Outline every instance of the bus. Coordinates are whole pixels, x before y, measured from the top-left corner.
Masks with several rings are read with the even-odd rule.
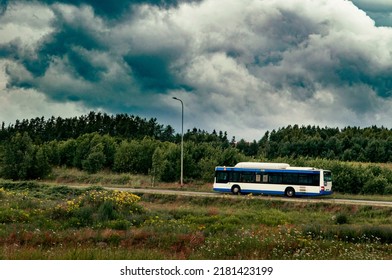
[[[244,162],[241,162],[232,167],[219,166],[215,168],[215,177],[213,186],[213,190],[217,192],[240,194],[247,194],[284,195],[288,197],[301,196],[315,196],[328,195],[332,194],[332,176],[331,171],[309,167],[292,167],[288,164],[284,163],[245,162]]]

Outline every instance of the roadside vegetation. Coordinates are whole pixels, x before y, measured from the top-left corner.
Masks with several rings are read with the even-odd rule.
[[[31,182],[22,182],[0,181],[0,259],[200,259],[392,259],[392,208],[315,203],[298,203],[256,199],[252,196],[237,197],[228,195],[222,198],[185,197],[172,195],[134,194],[128,192],[104,190],[100,186],[81,189],[62,186],[52,186]]]

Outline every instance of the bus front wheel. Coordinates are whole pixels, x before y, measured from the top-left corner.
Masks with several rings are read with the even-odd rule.
[[[231,189],[232,193],[235,195],[236,195],[240,194],[241,190],[240,186],[236,185],[234,185]]]
[[[288,197],[294,197],[295,195],[295,190],[291,187],[287,187],[289,188],[286,188],[285,192],[285,196]]]

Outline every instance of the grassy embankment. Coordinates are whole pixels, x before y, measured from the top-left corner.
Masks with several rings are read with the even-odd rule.
[[[341,205],[335,204],[282,202],[256,199],[252,196],[244,196],[234,200],[232,196],[216,198],[186,197],[167,195],[140,194],[140,198],[130,193],[106,191],[98,187],[83,189],[70,188],[63,185],[84,184],[135,187],[151,187],[151,180],[147,177],[103,173],[90,175],[77,171],[56,170],[50,183],[0,181],[0,259],[392,259],[392,208]],[[186,188],[210,192],[211,185],[193,185]],[[157,188],[169,188],[169,185],[157,184]]]

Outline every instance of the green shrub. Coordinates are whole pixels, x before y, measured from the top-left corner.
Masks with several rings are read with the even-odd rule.
[[[79,189],[67,187],[68,186],[55,186],[51,187],[48,187],[46,190],[47,195],[52,199],[63,199],[73,197],[81,194],[83,191]]]
[[[373,178],[367,181],[364,186],[362,190],[362,193],[367,194],[384,194],[384,191],[387,186],[388,186],[388,182],[387,179],[380,175],[378,176]]]
[[[366,226],[362,228],[363,235],[367,237],[370,241],[377,241],[383,243],[387,243],[392,244],[392,228],[391,226],[381,225],[376,225],[374,226]]]
[[[97,150],[95,150],[88,155],[86,160],[84,160],[82,161],[82,165],[83,169],[90,173],[96,173],[103,168],[106,158],[103,152],[97,148]]]
[[[111,229],[118,230],[126,230],[130,228],[133,224],[129,221],[124,219],[121,219],[117,220],[113,220],[109,221],[104,225]]]
[[[303,234],[311,236],[314,239],[323,239],[336,240],[336,239],[352,243],[359,243],[376,242],[389,244],[392,243],[392,227],[389,225],[370,225],[363,226],[344,224],[333,226],[325,227],[321,225],[306,225],[303,229]]]
[[[10,223],[21,222],[25,222],[29,221],[30,217],[29,218],[29,213],[24,210],[20,209],[2,209],[4,210],[0,211],[0,224],[3,223]]]
[[[2,162],[1,175],[8,179],[19,180],[34,179],[46,177],[51,172],[51,168],[47,154],[48,150],[41,146],[34,145],[32,139],[26,131],[22,134],[18,132],[8,141],[4,145],[2,153]]]
[[[0,188],[0,199],[7,197],[6,196],[6,190],[5,192],[4,188]]]
[[[390,186],[386,186],[384,190],[384,194],[389,195],[391,195],[392,193],[392,185],[388,185]]]
[[[338,214],[336,218],[336,223],[339,224],[346,224],[348,221],[347,215],[343,214]]]
[[[98,221],[103,222],[116,219],[118,216],[118,214],[115,208],[115,203],[114,205],[113,201],[105,201],[99,206],[98,211]]]
[[[148,174],[149,170],[151,170],[153,163],[153,155],[160,142],[156,141],[147,137],[142,140],[136,140],[128,141],[124,140],[119,146],[116,151],[114,161],[113,170],[120,172],[131,172],[139,174]]]
[[[78,226],[82,227],[84,226],[88,226],[92,225],[93,221],[93,217],[94,211],[93,207],[87,205],[76,209],[74,213],[74,215],[77,219],[79,222]]]

